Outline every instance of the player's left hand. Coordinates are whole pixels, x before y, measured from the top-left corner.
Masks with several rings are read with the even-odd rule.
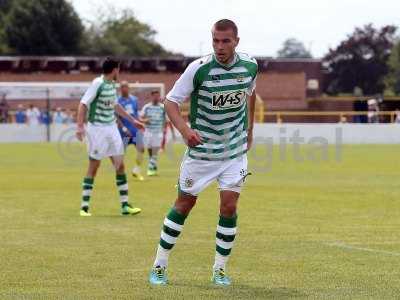
[[[147,118],[141,118],[140,120],[143,124],[147,124],[151,121]]]
[[[247,150],[250,150],[252,146],[253,142],[253,130],[248,130],[247,137]]]
[[[76,136],[79,141],[83,141],[85,135],[85,131],[83,126],[81,125],[80,127],[78,124],[76,131]]]
[[[141,122],[135,119],[132,123],[136,128],[140,130],[144,130],[144,124]]]

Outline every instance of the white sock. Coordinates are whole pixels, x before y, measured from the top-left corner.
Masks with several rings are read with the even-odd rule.
[[[165,249],[159,245],[158,246],[156,257],[153,265],[154,267],[159,266],[164,267],[166,268],[168,264],[169,254],[170,254],[170,250]]]
[[[229,256],[224,256],[216,252],[215,257],[215,262],[213,267],[213,271],[214,270],[224,269],[225,271],[226,264],[229,258]]]

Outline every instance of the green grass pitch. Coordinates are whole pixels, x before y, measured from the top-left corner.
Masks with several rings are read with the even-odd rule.
[[[297,161],[292,158],[293,149],[288,147],[286,158],[282,157],[278,148],[273,151],[273,159],[266,163],[266,153],[261,149],[250,160],[250,169],[254,173],[248,179],[240,201],[239,216],[239,232],[227,270],[235,283],[229,288],[216,288],[211,285],[210,278],[215,246],[215,231],[218,215],[218,202],[216,186],[211,186],[200,197],[171,256],[169,271],[170,286],[160,288],[148,286],[147,279],[159,237],[162,221],[176,195],[175,184],[183,147],[177,147],[161,157],[160,176],[141,183],[129,179],[131,200],[143,209],[142,214],[131,217],[120,216],[117,192],[114,183],[114,174],[108,162],[104,162],[96,181],[92,203],[93,218],[82,218],[78,216],[81,190],[81,180],[86,168],[85,153],[83,145],[29,144],[0,145],[0,299],[307,299],[398,299],[400,294],[400,260],[399,145],[379,145],[343,146],[340,162],[335,160],[334,149],[330,147],[328,160],[319,162],[308,159]],[[126,163],[131,166],[135,152],[130,148]],[[311,149],[302,147],[303,155],[310,154]]]

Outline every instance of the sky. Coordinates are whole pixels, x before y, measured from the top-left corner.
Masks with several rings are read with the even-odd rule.
[[[131,8],[140,21],[147,23],[157,31],[156,40],[168,50],[190,56],[199,56],[212,52],[210,31],[213,23],[221,18],[228,18],[233,20],[237,23],[239,30],[240,42],[238,50],[257,56],[275,56],[285,40],[292,37],[301,40],[316,58],[322,57],[328,52],[329,48],[337,46],[347,35],[352,33],[355,27],[371,23],[376,26],[393,25],[400,26],[400,0],[382,0],[378,1],[364,0],[279,0],[275,1],[267,0],[161,0],[69,0],[83,20],[95,20],[99,11],[103,11],[110,5],[118,9]]]

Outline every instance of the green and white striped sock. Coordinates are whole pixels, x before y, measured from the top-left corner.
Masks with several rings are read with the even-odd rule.
[[[158,158],[157,154],[154,154],[150,157],[149,162],[149,167],[147,167],[151,170],[156,170],[157,168],[157,162]]]
[[[128,186],[126,174],[117,174],[116,177],[116,182],[119,193],[120,200],[122,208],[128,204]]]
[[[156,258],[154,264],[155,268],[156,266],[167,267],[168,263],[169,254],[171,250],[175,244],[183,228],[184,223],[187,216],[177,212],[175,208],[172,208],[169,212],[164,220],[163,228],[161,232],[161,236],[159,245],[157,251]]]
[[[89,204],[92,193],[94,181],[94,178],[86,177],[84,177],[82,184],[82,196],[81,209],[88,211],[89,207]]]
[[[217,228],[216,235],[216,249],[215,262],[213,268],[215,270],[221,269],[225,269],[225,267],[232,249],[237,231],[237,215],[230,218],[220,216],[219,221]]]

